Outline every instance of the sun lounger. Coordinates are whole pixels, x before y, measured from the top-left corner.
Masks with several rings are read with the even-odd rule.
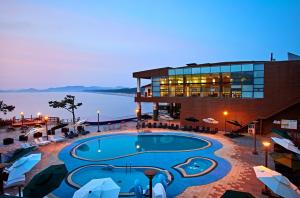
[[[46,145],[50,143],[51,142],[47,140],[43,140],[40,136],[40,138],[35,138],[34,140],[37,145],[40,146]]]
[[[21,147],[25,149],[28,148],[33,147],[35,146],[29,143],[21,143]]]
[[[65,140],[65,138],[59,136],[55,136],[51,135],[50,137],[50,141],[53,142],[61,142]]]
[[[142,128],[145,128],[146,126],[145,122],[142,122]]]
[[[163,128],[166,129],[168,128],[168,124],[166,123],[164,123]]]

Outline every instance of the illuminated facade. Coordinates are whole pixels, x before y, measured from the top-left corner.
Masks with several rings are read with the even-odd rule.
[[[201,67],[190,67],[184,68],[168,69],[168,76],[152,77],[152,96],[155,97],[220,97],[243,98],[264,98],[264,63],[257,63],[255,64],[241,64],[221,65]]]
[[[300,120],[300,60],[289,60],[287,61],[252,61],[230,62],[199,64],[188,64],[187,66],[174,68],[168,67],[137,72],[133,73],[133,77],[137,79],[137,94],[134,100],[137,102],[138,116],[142,112],[141,102],[149,102],[153,103],[153,110],[155,119],[161,104],[169,104],[169,111],[172,117],[175,109],[179,114],[180,124],[185,125],[190,124],[185,119],[192,116],[201,121],[196,124],[203,126],[208,126],[201,120],[205,118],[213,118],[219,121],[219,124],[214,126],[220,129],[224,128],[225,121],[223,112],[227,111],[226,119],[231,119],[236,120],[245,126],[253,121],[259,121],[261,131],[269,131],[275,119],[279,120],[282,118]],[[141,79],[147,79],[151,81],[151,85],[146,94],[140,92]]]

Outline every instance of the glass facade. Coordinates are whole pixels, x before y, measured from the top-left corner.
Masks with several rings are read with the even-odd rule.
[[[220,97],[243,98],[264,98],[264,64],[235,64],[233,65],[208,66],[206,67],[193,67],[169,69],[167,76],[156,77],[152,78],[152,97]]]

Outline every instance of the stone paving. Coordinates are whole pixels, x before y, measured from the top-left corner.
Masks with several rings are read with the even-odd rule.
[[[259,155],[252,155],[253,148],[252,144],[253,142],[252,138],[248,136],[243,137],[234,139],[227,138],[222,135],[218,134],[219,135],[203,135],[206,136],[212,137],[222,143],[224,147],[216,152],[217,155],[221,156],[229,161],[232,165],[232,169],[227,176],[215,182],[206,185],[189,187],[180,195],[177,197],[184,198],[200,198],[204,197],[211,198],[217,198],[221,196],[226,190],[237,190],[242,191],[249,192],[256,197],[267,197],[263,195],[262,196],[261,191],[263,187],[262,183],[257,180],[252,167],[258,165],[264,165],[264,153],[260,145],[262,138],[259,138],[258,143],[258,151]],[[271,168],[274,166],[270,159],[269,165]]]
[[[265,138],[270,141],[269,137],[258,137],[257,144],[258,155],[252,155],[253,147],[253,138],[247,135],[243,137],[232,139],[224,136],[222,132],[214,135],[200,133],[200,135],[216,139],[223,144],[223,148],[217,151],[216,150],[216,155],[223,157],[231,163],[232,168],[228,175],[218,181],[205,185],[188,187],[182,194],[177,197],[182,198],[201,198],[205,197],[210,198],[219,198],[225,191],[230,189],[249,192],[256,197],[267,197],[261,194],[261,190],[264,188],[263,184],[256,179],[255,174],[252,168],[254,166],[264,164],[264,151],[262,150],[261,143]],[[58,158],[57,155],[62,148],[81,138],[87,138],[87,137],[100,135],[99,133],[93,132],[91,134],[77,138],[68,140],[61,143],[52,143],[48,145],[39,147],[37,151],[42,153],[42,160],[30,173],[26,175],[26,182],[27,184],[34,175],[50,165],[62,163]],[[0,145],[0,152],[3,153],[13,149],[13,146],[5,147],[7,146]],[[122,130],[122,132],[132,132],[136,131],[133,124],[130,124],[126,130]],[[12,188],[5,191],[7,192],[16,194],[18,188]],[[6,132],[0,131],[0,138],[7,137]],[[108,132],[101,132],[101,134],[116,133],[116,131],[110,131]],[[273,168],[273,164],[269,157],[269,167]],[[162,129],[152,129],[152,131],[167,131]],[[19,145],[16,140],[15,147]],[[14,137],[11,132],[9,136]],[[91,129],[95,131],[93,127]]]

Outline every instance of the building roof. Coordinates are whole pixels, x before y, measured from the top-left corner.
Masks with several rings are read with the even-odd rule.
[[[213,66],[233,65],[244,64],[254,64],[267,63],[290,62],[294,61],[299,62],[299,60],[286,60],[282,61],[235,61],[225,62],[205,63],[201,64],[193,63],[186,64],[185,66],[177,67],[167,67],[154,69],[141,71],[137,72],[134,72],[133,75],[134,78],[140,78],[149,79],[153,77],[166,76],[168,75],[168,71],[169,69],[182,68],[202,67]]]
[[[174,67],[177,68],[182,68],[193,67],[197,67],[214,66],[226,65],[243,64],[256,64],[270,62],[268,61],[232,61],[228,62],[222,62],[208,63],[204,63],[200,64],[194,63],[186,64],[186,66],[178,67]]]

